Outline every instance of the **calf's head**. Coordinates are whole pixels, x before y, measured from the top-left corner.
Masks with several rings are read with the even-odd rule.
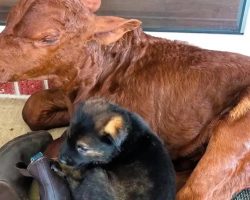
[[[73,77],[76,77],[80,70],[84,69],[92,71],[94,69],[86,69],[92,67],[90,63],[93,59],[95,51],[91,50],[93,43],[100,45],[108,45],[117,41],[127,32],[135,29],[140,25],[140,21],[136,20],[131,20],[115,17],[99,17],[94,14],[101,4],[101,0],[22,0],[10,11],[7,21],[6,27],[0,35],[0,82],[11,81],[35,78],[47,78],[48,75],[60,77],[69,80]]]

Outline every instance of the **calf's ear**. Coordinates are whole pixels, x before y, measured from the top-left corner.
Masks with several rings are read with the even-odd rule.
[[[101,0],[82,0],[85,6],[87,6],[90,10],[91,12],[95,12],[100,8],[101,4]]]
[[[117,41],[118,40],[126,33],[130,31],[132,31],[139,27],[141,25],[141,21],[140,21],[136,19],[126,19],[117,17],[107,16],[97,16],[95,22],[95,31],[93,37],[95,40],[102,44],[107,45]]]

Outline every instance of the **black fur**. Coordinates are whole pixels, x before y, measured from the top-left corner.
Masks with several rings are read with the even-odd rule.
[[[60,160],[62,168],[65,173],[70,185],[74,199],[79,200],[154,200],[170,200],[175,199],[175,174],[171,160],[167,152],[162,143],[143,120],[137,115],[118,106],[99,99],[100,100],[90,100],[80,105],[75,114],[68,130],[68,135],[62,146],[60,153]],[[113,116],[121,116],[123,123],[123,127],[119,128],[117,137],[113,137],[108,133],[104,133],[102,128]],[[87,148],[78,145],[80,141],[87,145]],[[100,155],[95,152],[101,152]]]

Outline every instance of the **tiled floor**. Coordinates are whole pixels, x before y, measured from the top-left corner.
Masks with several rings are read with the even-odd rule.
[[[26,100],[24,99],[1,98],[0,98],[0,147],[10,140],[20,135],[24,134],[30,130],[23,120],[21,114],[23,106]],[[63,132],[64,128],[60,128],[62,129],[54,129],[49,131],[53,136],[55,138],[59,136]]]

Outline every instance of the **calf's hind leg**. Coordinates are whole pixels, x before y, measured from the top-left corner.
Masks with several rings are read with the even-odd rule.
[[[238,104],[225,118],[221,120],[217,127],[216,127],[210,140],[206,151],[184,186],[177,194],[177,199],[180,200],[193,200],[191,199],[200,200],[231,200],[233,195],[241,190],[250,186],[250,112],[250,97],[244,97]]]
[[[62,90],[58,89],[47,89],[49,90],[44,90],[37,92],[30,96],[25,104],[23,109],[22,114],[24,120],[33,131],[38,130],[47,130],[53,128],[61,127],[69,125],[70,114],[72,111],[72,104],[69,98]]]

